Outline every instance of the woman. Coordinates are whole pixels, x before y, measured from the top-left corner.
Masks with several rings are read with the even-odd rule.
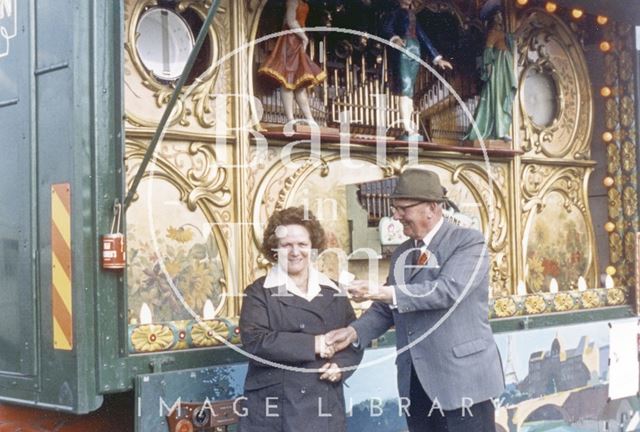
[[[480,100],[475,113],[474,118],[478,131],[472,126],[465,139],[469,140],[490,139],[498,139],[510,141],[510,131],[512,120],[512,110],[513,102],[516,92],[516,80],[514,72],[511,37],[505,31],[503,14],[497,6],[488,12],[488,19],[491,24],[488,33],[484,51],[481,78],[485,83],[480,95]]]
[[[290,121],[294,121],[294,111],[293,106],[294,96],[307,121],[315,123],[310,109],[307,92],[307,88],[322,82],[326,77],[326,73],[310,59],[306,52],[309,41],[303,30],[309,10],[309,4],[304,0],[287,0],[283,30],[294,30],[278,38],[274,49],[264,63],[259,69],[259,73],[271,77],[281,85],[281,92],[286,118]]]
[[[325,234],[320,224],[311,213],[300,207],[275,212],[270,218],[263,239],[262,252],[274,265],[265,277],[259,278],[245,290],[240,320],[241,336],[244,348],[251,356],[245,384],[244,416],[240,420],[240,432],[261,431],[346,431],[345,408],[342,383],[351,373],[338,368],[357,365],[363,353],[350,347],[334,355],[333,349],[324,344],[324,334],[330,330],[346,326],[356,318],[347,296],[343,296],[334,282],[314,268],[311,263],[312,251],[320,251],[325,245]]]

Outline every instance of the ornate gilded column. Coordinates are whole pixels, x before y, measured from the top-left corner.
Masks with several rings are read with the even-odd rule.
[[[604,39],[599,46],[604,53],[605,84],[612,91],[605,104],[605,123],[606,131],[601,139],[606,142],[608,159],[607,176],[614,180],[609,186],[608,194],[609,202],[608,211],[609,221],[604,227],[609,232],[610,262],[606,272],[611,274],[620,288],[635,287],[635,264],[636,244],[635,235],[638,230],[637,176],[636,141],[635,85],[634,62],[635,51],[634,44],[634,27],[629,24],[613,22],[609,25]],[[627,291],[625,296],[632,294]]]

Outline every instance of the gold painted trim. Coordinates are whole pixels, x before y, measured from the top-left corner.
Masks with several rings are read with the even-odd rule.
[[[201,127],[209,128],[215,126],[204,118],[210,111],[209,103],[219,77],[221,66],[216,64],[224,53],[225,46],[221,36],[226,33],[224,27],[224,7],[216,15],[212,25],[209,30],[211,63],[206,70],[189,85],[185,85],[182,91],[183,98],[179,98],[167,126],[189,126],[190,122],[187,117],[193,116]],[[142,85],[153,92],[156,108],[163,108],[168,103],[173,92],[173,83],[166,83],[159,80],[144,66],[138,55],[136,47],[138,35],[136,28],[142,14],[151,7],[158,7],[158,0],[140,0],[125,2],[125,38],[124,49],[136,72],[140,76]],[[211,3],[194,0],[181,0],[175,8],[180,12],[190,9],[204,21]],[[156,126],[159,118],[144,119],[140,114],[126,111],[126,119],[132,126],[152,127]],[[125,81],[129,81],[132,77],[128,77]],[[185,101],[185,95],[190,97]],[[130,9],[131,4],[135,5]]]
[[[154,179],[168,182],[178,190],[181,199],[186,205],[189,211],[200,210],[211,227],[211,231],[213,235],[220,254],[224,279],[219,281],[224,299],[216,306],[215,314],[223,314],[227,311],[231,311],[231,317],[235,312],[236,296],[228,295],[231,288],[235,294],[234,287],[229,287],[229,282],[235,280],[231,275],[228,245],[220,226],[228,221],[221,220],[216,214],[212,207],[223,208],[231,204],[231,195],[227,183],[227,169],[218,167],[215,163],[215,154],[211,147],[201,143],[190,143],[188,152],[192,155],[203,153],[208,160],[212,161],[201,176],[197,176],[193,170],[189,170],[185,175],[170,162],[157,154],[153,165],[143,174],[143,179]],[[135,166],[137,161],[141,161],[146,153],[147,143],[128,139],[126,143],[126,163]],[[139,198],[135,195],[134,201]]]
[[[516,33],[519,74],[519,100],[521,145],[527,156],[581,160],[588,160],[590,156],[590,147],[593,123],[593,104],[590,78],[581,44],[568,26],[556,15],[547,13],[539,8],[529,8],[520,21]],[[527,114],[524,102],[526,97],[525,86],[525,78],[529,70],[536,70],[547,73],[553,80],[558,91],[559,104],[555,119],[547,126],[536,125]],[[557,52],[550,53],[551,41],[562,50],[562,56]]]

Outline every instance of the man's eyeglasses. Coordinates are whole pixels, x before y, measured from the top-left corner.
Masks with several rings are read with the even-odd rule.
[[[420,201],[418,202],[402,206],[396,204],[389,207],[393,213],[403,213],[408,209],[419,205],[425,203],[425,201]]]

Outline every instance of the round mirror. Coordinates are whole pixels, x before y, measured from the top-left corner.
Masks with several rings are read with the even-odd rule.
[[[532,68],[526,73],[524,84],[524,108],[531,121],[537,126],[542,127],[549,127],[557,117],[558,105],[558,93],[556,83],[551,75],[542,71]]]
[[[156,78],[166,81],[172,81],[178,79],[181,75],[190,53],[194,46],[194,38],[190,28],[186,21],[174,11],[159,7],[150,9],[141,16],[137,28],[137,39],[136,48],[140,59],[143,64]]]

